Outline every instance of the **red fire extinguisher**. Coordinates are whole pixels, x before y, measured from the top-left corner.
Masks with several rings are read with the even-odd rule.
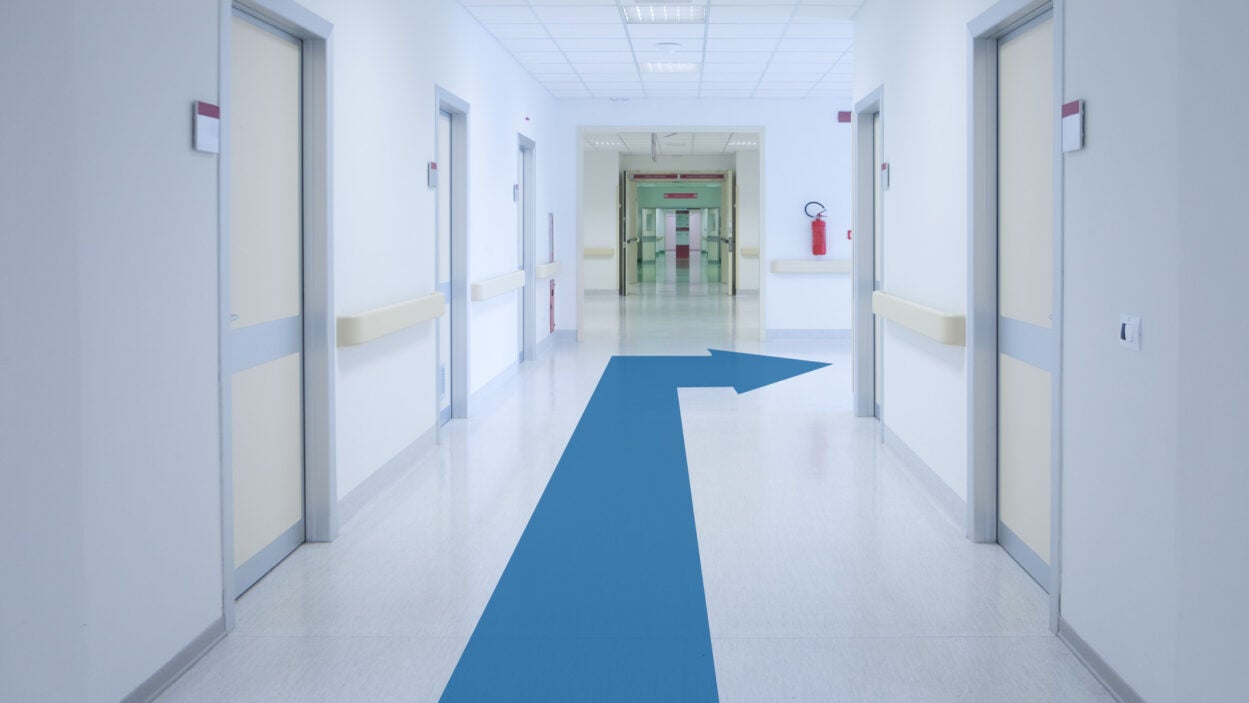
[[[804,207],[804,212],[808,217],[812,217],[811,229],[812,233],[812,254],[821,256],[826,254],[826,222],[822,219],[826,210],[822,204],[816,201],[810,201]],[[821,209],[813,216],[810,212],[810,208],[813,204],[817,206]]]

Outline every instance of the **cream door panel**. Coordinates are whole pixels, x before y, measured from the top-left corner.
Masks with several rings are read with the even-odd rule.
[[[999,543],[1045,588],[1049,588],[1050,536],[1051,527],[1054,366],[1057,334],[1052,320],[1054,287],[1053,182],[1055,153],[1054,128],[1057,107],[1054,95],[1053,20],[1047,16],[998,42],[998,350],[998,501]]]
[[[999,512],[1001,522],[1023,541],[1047,564],[1050,558],[1051,493],[1052,374],[1002,353],[999,358]]]
[[[234,560],[237,569],[301,520],[303,516],[302,354],[292,354],[234,374],[232,382],[233,407],[232,420],[232,451],[235,530]]]
[[[998,138],[999,160],[999,314],[1041,327],[1053,327],[1053,213],[1054,119],[1052,18],[1001,44],[999,52],[999,123]]]
[[[301,314],[301,252],[302,172],[299,167],[301,155],[301,46],[283,39],[249,21],[235,17],[231,42],[232,55],[230,132],[231,146],[230,175],[230,245],[232,327],[236,329]]]

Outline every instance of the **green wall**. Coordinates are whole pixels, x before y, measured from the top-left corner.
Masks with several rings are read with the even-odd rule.
[[[657,183],[655,184],[638,184],[637,189],[638,204],[642,208],[682,209],[689,208],[693,209],[722,206],[721,184],[691,183]],[[664,199],[663,194],[668,192],[687,193],[695,193],[697,197],[689,199]]]

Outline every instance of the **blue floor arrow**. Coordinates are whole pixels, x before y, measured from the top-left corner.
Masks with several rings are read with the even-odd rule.
[[[572,702],[717,701],[718,697],[678,400],[677,387],[733,387],[741,393],[823,367],[822,363],[712,350],[709,357],[612,357],[440,699],[444,703],[512,701]]]

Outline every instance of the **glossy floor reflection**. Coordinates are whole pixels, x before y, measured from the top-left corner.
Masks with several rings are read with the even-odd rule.
[[[685,286],[680,294],[664,279],[639,285],[633,296],[587,296],[584,342],[553,341],[537,361],[525,364],[471,419],[452,421],[446,440],[345,526],[335,543],[303,546],[239,600],[237,629],[167,691],[160,701],[437,701],[611,354],[703,354],[710,347],[831,362],[831,366],[739,396],[729,388],[681,389],[679,395],[719,693],[721,701],[1109,701],[1113,700],[1046,627],[1047,597],[997,546],[971,544],[927,496],[893,453],[879,443],[875,422],[851,416],[850,361],[846,342],[788,340],[759,343],[757,298],[721,296],[718,283]],[[643,445],[648,438],[623,426],[620,433]]]

